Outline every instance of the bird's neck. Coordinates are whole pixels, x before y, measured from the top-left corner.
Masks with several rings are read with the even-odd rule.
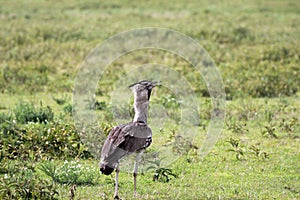
[[[135,113],[133,121],[136,122],[142,122],[147,123],[148,109],[149,101],[143,102],[136,102],[135,100],[134,105],[134,109]]]

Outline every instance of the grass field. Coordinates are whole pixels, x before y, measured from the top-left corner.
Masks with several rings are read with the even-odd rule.
[[[102,129],[106,134],[111,127],[117,124],[114,117],[112,95],[121,86],[116,83],[129,72],[137,67],[150,63],[164,64],[185,78],[195,93],[199,104],[200,123],[194,126],[197,136],[192,146],[187,147],[182,143],[176,143],[176,136],[180,135],[180,102],[171,90],[157,88],[151,100],[149,125],[153,127],[154,139],[148,153],[156,154],[165,141],[185,150],[169,165],[163,165],[163,158],[156,159],[152,164],[154,171],[144,171],[138,178],[138,199],[300,199],[300,103],[299,99],[300,71],[299,63],[300,51],[300,2],[292,0],[282,1],[241,1],[237,0],[229,1],[149,1],[143,0],[138,2],[117,0],[100,2],[94,0],[82,1],[6,1],[0,0],[0,148],[0,199],[70,199],[70,189],[76,184],[75,199],[112,199],[114,191],[114,174],[110,176],[100,175],[98,168],[98,159],[80,139],[79,134],[74,125],[72,98],[76,76],[82,62],[92,49],[115,34],[137,28],[156,27],[173,29],[189,36],[201,44],[214,61],[222,77],[226,93],[226,116],[224,128],[211,152],[201,160],[199,151],[211,117],[211,100],[202,76],[183,59],[168,52],[151,49],[139,50],[123,56],[110,65],[99,80],[94,99],[89,104],[90,108],[96,110],[99,121],[95,131]],[[132,174],[121,170],[120,177],[120,198],[125,199],[133,199],[133,181]],[[159,109],[164,109],[166,120],[162,122],[161,116],[153,114]],[[117,107],[119,115],[127,115],[128,108]],[[152,181],[155,173],[160,176],[157,181]]]

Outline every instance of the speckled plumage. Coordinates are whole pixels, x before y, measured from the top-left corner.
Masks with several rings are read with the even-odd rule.
[[[104,144],[102,150],[100,167],[100,171],[104,174],[108,175],[112,173],[117,164],[123,157],[135,152],[137,152],[150,146],[152,139],[152,132],[150,128],[145,123],[139,122],[129,122],[131,123],[123,124],[113,128],[110,132],[107,139]]]

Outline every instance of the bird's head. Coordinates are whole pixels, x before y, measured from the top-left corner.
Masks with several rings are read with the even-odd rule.
[[[144,100],[149,101],[151,94],[152,89],[155,87],[160,85],[160,81],[154,81],[144,80],[130,85],[129,88],[134,92],[135,96],[138,100]]]

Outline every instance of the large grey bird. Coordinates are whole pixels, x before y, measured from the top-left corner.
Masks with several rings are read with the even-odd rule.
[[[149,147],[152,141],[152,132],[150,128],[147,124],[148,107],[151,93],[152,89],[160,83],[146,80],[144,80],[133,84],[129,86],[132,90],[134,94],[134,111],[135,113],[133,121],[131,122],[114,127],[109,133],[108,137],[105,142],[102,148],[101,159],[100,164],[100,170],[103,174],[108,175],[112,173],[116,168],[116,181],[114,198],[119,200],[118,193],[118,182],[119,166],[119,162],[123,157],[133,153],[137,153],[136,159],[135,159],[133,175],[134,179],[134,194],[136,197],[136,182],[138,170],[138,164],[143,153],[146,148]]]

